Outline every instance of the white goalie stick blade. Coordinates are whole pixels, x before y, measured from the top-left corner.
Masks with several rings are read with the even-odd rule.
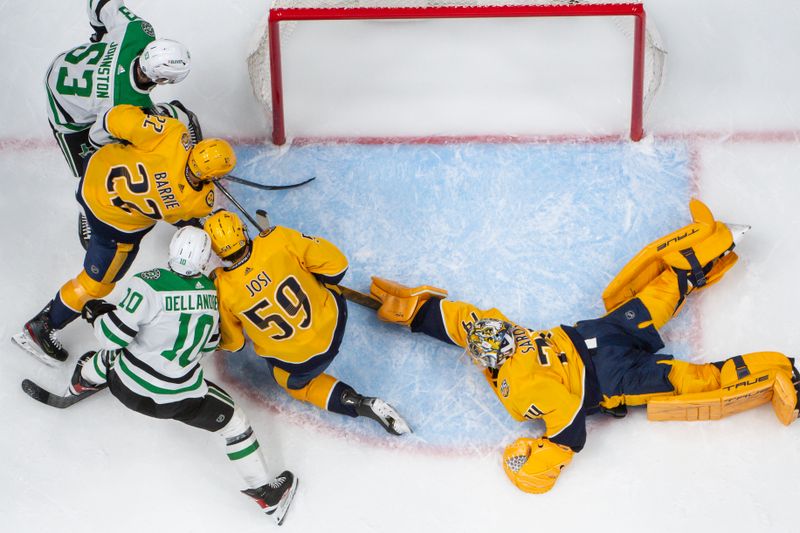
[[[295,495],[299,481],[297,477],[294,477],[291,488],[284,494],[276,506],[274,511],[267,516],[271,516],[278,526],[282,525],[282,524]]]
[[[59,367],[63,363],[45,354],[32,339],[27,332],[23,330],[22,332],[16,334],[11,337],[12,342],[27,353],[31,355],[50,367]]]

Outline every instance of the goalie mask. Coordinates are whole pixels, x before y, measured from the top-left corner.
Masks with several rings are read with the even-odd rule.
[[[499,368],[508,357],[513,353],[515,345],[512,333],[512,324],[498,319],[490,318],[477,320],[474,324],[467,326],[467,352],[475,364],[487,368]]]

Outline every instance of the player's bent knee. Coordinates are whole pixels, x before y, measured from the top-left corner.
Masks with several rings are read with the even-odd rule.
[[[76,312],[80,313],[85,303],[93,299],[101,298],[111,293],[115,285],[114,283],[105,283],[94,280],[84,271],[81,271],[77,277],[66,282],[61,288],[59,292],[62,302]]]
[[[448,294],[446,290],[427,285],[415,287],[408,287],[393,281],[373,276],[370,288],[370,294],[383,303],[377,313],[380,319],[386,321],[408,326],[424,303],[433,298],[444,298]]]
[[[689,290],[707,287],[718,281],[737,261],[737,255],[729,251],[733,248],[733,235],[725,224],[715,220],[707,206],[698,200],[692,199],[689,206],[694,222],[647,245],[631,260],[609,284],[603,292],[603,299],[607,310],[611,310],[637,295],[666,270],[671,269],[677,274],[677,290],[682,298]]]
[[[228,423],[216,432],[227,441],[241,437],[246,438],[251,430],[249,421],[243,411],[238,406],[234,406],[233,411],[227,422]]]

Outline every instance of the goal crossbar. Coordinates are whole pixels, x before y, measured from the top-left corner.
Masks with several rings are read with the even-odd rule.
[[[333,7],[299,8],[274,8],[270,10],[268,24],[273,130],[272,138],[275,145],[282,145],[286,142],[280,40],[280,22],[296,21],[395,19],[497,18],[530,17],[593,16],[634,16],[633,61],[630,137],[632,141],[639,141],[644,135],[643,127],[645,35],[646,14],[642,3],[601,3],[597,4],[486,6],[389,7],[359,7],[337,8]]]

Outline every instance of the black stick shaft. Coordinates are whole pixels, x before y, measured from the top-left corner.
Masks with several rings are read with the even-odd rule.
[[[261,184],[232,175],[228,175],[223,178],[233,182],[252,187],[257,189],[270,191],[290,189],[299,187],[312,181],[317,177],[312,177],[301,182],[285,185],[273,185]]]
[[[381,302],[370,295],[354,290],[342,285],[338,285],[346,299],[360,305],[374,309],[378,309],[381,305]],[[262,232],[265,230],[257,220],[251,216],[237,200],[219,183],[219,178],[213,181],[216,186],[252,224]]]
[[[263,232],[265,228],[262,228],[255,218],[252,217],[244,208],[227,190],[219,181],[217,178],[214,182],[216,187],[223,192],[223,193],[235,206],[259,231],[259,232]]]

